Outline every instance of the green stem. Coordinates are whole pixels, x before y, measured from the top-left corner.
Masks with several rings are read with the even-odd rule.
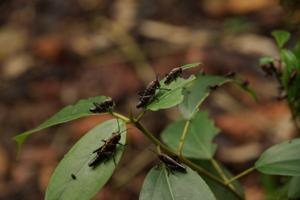
[[[177,154],[167,146],[159,141],[156,137],[146,129],[143,125],[136,121],[133,121],[134,125],[141,131],[156,145],[160,147],[163,151],[169,155],[179,156],[181,162],[185,164],[192,169],[198,172],[198,173],[207,177],[216,183],[227,189],[235,195],[238,199],[242,199],[242,198],[236,191],[231,188],[221,180],[204,169],[186,158]]]
[[[187,120],[184,127],[182,135],[179,142],[178,154],[181,156],[182,156],[182,153],[184,144],[188,131],[189,126],[190,124],[190,120]]]
[[[228,182],[228,179],[226,175],[222,169],[217,161],[213,158],[211,158],[210,161],[212,164],[212,165],[223,180],[225,183]],[[229,188],[230,187],[234,190],[235,190],[234,186],[231,184],[229,184]]]
[[[234,177],[229,180],[225,183],[227,185],[236,180],[250,173],[255,170],[255,169],[254,165],[253,167],[247,169]]]
[[[211,158],[210,161],[212,164],[212,165],[220,176],[226,183],[228,180],[225,174],[218,163],[217,162],[214,158]]]
[[[136,121],[140,121],[142,117],[143,117],[146,112],[146,110],[144,110],[136,117]]]
[[[198,173],[207,177],[216,183],[225,188],[226,188],[237,197],[237,198],[242,200],[242,197],[234,190],[221,180],[217,177],[212,174],[193,162],[186,158],[177,154],[171,149],[166,145],[162,143],[149,131],[138,121],[135,119],[130,120],[130,119],[118,113],[112,113],[112,115],[123,120],[127,123],[131,123],[143,133],[157,146],[163,150],[163,152],[169,155],[178,156],[181,162],[185,164],[192,169],[198,172]]]
[[[132,121],[130,119],[123,115],[119,113],[114,112],[110,113],[113,114],[111,115],[117,118],[122,119],[125,123],[129,123]]]

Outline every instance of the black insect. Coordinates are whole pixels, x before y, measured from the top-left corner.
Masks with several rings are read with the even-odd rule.
[[[90,111],[94,113],[100,113],[107,112],[111,112],[113,108],[115,105],[114,101],[110,99],[109,99],[107,100],[106,100],[101,103],[94,102],[94,104],[93,102],[94,107],[90,108]]]
[[[179,163],[178,157],[175,157],[173,158],[163,153],[159,153],[161,154],[158,154],[158,158],[159,158],[161,162],[165,164],[168,170],[170,170],[171,173],[173,173],[173,171],[177,171],[182,173],[186,173],[187,171],[186,172],[186,167],[183,165]]]
[[[234,78],[236,74],[235,72],[227,72],[229,73],[225,74],[225,77],[228,78]]]
[[[105,143],[97,149],[92,152],[97,154],[96,155],[88,164],[89,167],[93,167],[94,168],[99,165],[99,164],[108,160],[112,157],[114,161],[115,165],[116,165],[115,159],[114,157],[117,147],[118,144],[122,145],[124,144],[119,143],[121,137],[120,126],[119,129],[117,132],[113,132],[111,137],[110,138],[106,140],[101,140]],[[123,132],[126,131],[125,129]],[[119,127],[119,122],[118,125]]]
[[[167,85],[168,85],[172,82],[174,81],[182,75],[183,69],[180,67],[176,68],[175,68],[170,71],[165,77],[165,79],[164,83]]]
[[[146,89],[143,92],[139,93],[140,97],[139,96],[139,101],[136,107],[139,108],[147,106],[147,105],[153,101],[156,93],[156,90],[160,88],[161,86],[158,80],[159,79],[157,79],[152,81],[147,85]]]
[[[214,91],[220,87],[217,83],[216,85],[213,85],[209,86],[210,91]]]
[[[264,71],[266,76],[273,76],[271,75],[276,74],[276,70],[277,71],[275,67],[273,62],[271,62],[261,65],[262,70]]]
[[[78,178],[72,173],[71,176],[72,179],[75,180]]]

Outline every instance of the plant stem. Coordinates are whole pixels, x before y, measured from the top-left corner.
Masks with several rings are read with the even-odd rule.
[[[179,142],[178,154],[181,156],[182,156],[182,153],[184,144],[188,131],[189,126],[190,124],[190,120],[187,120],[184,127],[182,135]]]
[[[160,147],[163,151],[169,155],[179,156],[181,162],[185,164],[192,169],[198,172],[198,173],[207,177],[216,183],[226,188],[235,195],[238,199],[242,199],[242,198],[236,191],[231,188],[221,180],[204,169],[186,158],[177,154],[173,151],[167,146],[159,141],[156,137],[146,129],[143,125],[136,121],[133,121],[134,125],[141,131],[156,145]]]
[[[112,111],[111,115],[117,118],[121,119],[126,123],[130,123],[131,121],[129,118],[119,113],[113,112]]]
[[[210,161],[215,169],[219,174],[221,177],[225,182],[228,181],[228,180],[225,174],[217,162],[214,158],[211,158]]]
[[[207,177],[216,183],[227,189],[238,198],[242,200],[242,198],[238,193],[217,177],[212,174],[188,159],[184,157],[177,154],[171,149],[166,145],[161,142],[136,119],[130,119],[123,115],[118,113],[113,112],[112,115],[123,120],[127,123],[131,123],[148,137],[154,144],[160,148],[167,154],[173,156],[178,156],[181,162],[185,164],[189,167],[194,170],[200,174],[205,176]]]
[[[136,118],[136,121],[140,121],[142,117],[143,117],[146,112],[146,110],[142,111]]]
[[[225,183],[228,182],[228,179],[226,175],[222,169],[217,161],[213,158],[211,158],[210,161],[212,164],[212,165],[223,180]],[[235,189],[233,185],[231,184],[229,184],[229,188],[230,186],[233,190]]]
[[[255,169],[254,165],[253,167],[247,169],[234,177],[229,180],[225,183],[227,185],[236,180],[250,173],[255,170]]]

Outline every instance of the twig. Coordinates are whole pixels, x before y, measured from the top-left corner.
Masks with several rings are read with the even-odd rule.
[[[166,145],[162,143],[149,131],[138,121],[135,119],[131,120],[125,116],[121,114],[113,112],[112,115],[123,120],[127,123],[131,123],[137,128],[145,135],[157,146],[163,150],[163,151],[169,155],[178,156],[181,162],[185,164],[192,169],[198,172],[198,173],[207,177],[216,183],[226,188],[235,195],[238,199],[242,199],[242,197],[226,183],[221,180],[217,177],[212,174],[193,162],[186,158],[177,154],[171,149]]]
[[[226,175],[222,169],[217,161],[213,158],[211,158],[210,161],[212,164],[212,165],[223,180],[225,183],[228,182],[228,179]],[[229,188],[230,186],[234,191],[235,189],[235,187],[231,184],[229,184]]]
[[[255,170],[255,167],[250,167],[252,168],[249,168],[237,175],[229,180],[225,183],[227,185],[236,180],[250,173]]]
[[[188,131],[189,126],[190,124],[190,120],[187,120],[184,127],[181,138],[180,137],[178,152],[179,155],[182,156],[182,153],[184,144]]]

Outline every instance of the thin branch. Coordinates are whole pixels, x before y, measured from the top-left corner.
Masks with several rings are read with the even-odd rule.
[[[212,165],[223,180],[225,183],[228,182],[228,179],[226,175],[217,161],[213,158],[211,160],[210,158],[210,163],[211,161]],[[230,186],[234,191],[235,189],[235,187],[231,184],[229,184],[229,188]]]
[[[249,174],[250,173],[255,170],[255,169],[254,165],[253,167],[247,169],[234,177],[229,180],[225,183],[227,185],[236,180],[244,176]]]
[[[130,119],[123,115],[118,113],[113,112],[112,115],[123,120],[127,123],[131,123],[149,138],[154,144],[160,148],[166,153],[169,155],[178,156],[181,162],[185,164],[192,169],[198,172],[198,173],[207,177],[216,183],[227,189],[239,199],[243,199],[238,193],[217,177],[212,174],[193,162],[186,158],[177,154],[171,149],[166,145],[162,143],[149,131],[138,121],[135,119]]]
[[[111,115],[117,118],[122,119],[125,123],[129,123],[132,121],[130,119],[123,115],[119,113],[113,112],[112,111]]]
[[[189,126],[190,124],[190,120],[187,120],[184,127],[181,138],[180,138],[178,150],[178,153],[181,157],[182,155],[182,153],[184,144],[188,131]]]
[[[184,157],[177,154],[167,146],[159,141],[156,137],[143,126],[140,122],[134,121],[134,125],[141,131],[156,145],[160,147],[163,151],[169,155],[179,156],[181,162],[185,164],[192,169],[198,172],[198,173],[207,177],[216,183],[226,188],[231,192],[239,199],[243,199],[236,191],[231,188],[221,180],[215,176],[198,165],[194,163],[188,159]]]

